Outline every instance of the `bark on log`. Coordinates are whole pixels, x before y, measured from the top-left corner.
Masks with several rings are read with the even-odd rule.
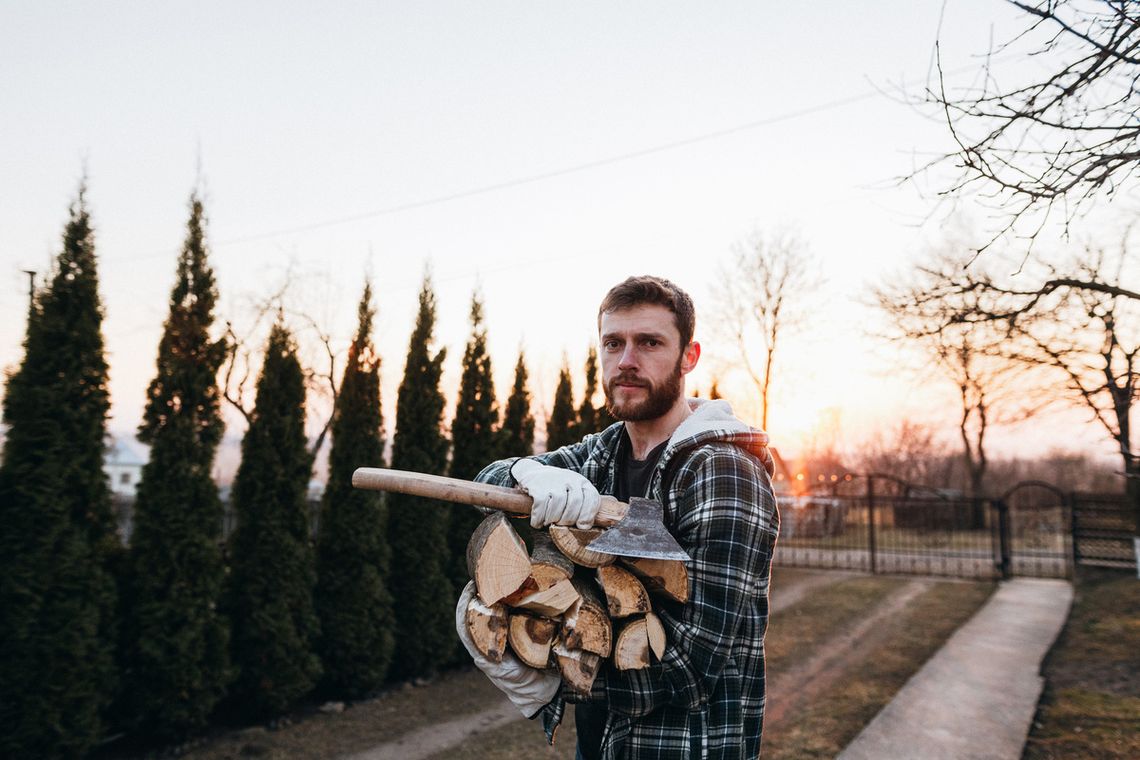
[[[623,618],[631,615],[649,612],[651,608],[648,595],[645,588],[633,573],[616,565],[600,567],[597,572],[597,580],[605,595],[610,618]]]
[[[531,554],[532,574],[541,585],[544,579],[552,579],[550,585],[562,578],[572,578],[574,571],[574,563],[556,547],[548,533],[537,531],[533,533],[533,548]]]
[[[601,529],[593,529],[583,530],[556,525],[550,525],[549,530],[549,535],[556,547],[567,557],[575,563],[584,567],[595,568],[612,564],[617,558],[613,555],[594,551],[587,548],[588,543],[603,533]]]
[[[552,647],[558,625],[557,621],[523,613],[510,615],[508,640],[513,651],[523,663],[531,667],[542,669],[549,667]]]
[[[507,611],[503,604],[485,605],[477,595],[473,595],[466,609],[465,618],[466,629],[476,647],[485,658],[496,663],[500,663],[506,650],[509,623]]]
[[[485,604],[493,605],[521,587],[531,575],[531,563],[525,545],[502,512],[496,512],[489,515],[474,531],[468,544],[466,557],[469,574],[475,580],[478,594]]]
[[[689,582],[687,568],[684,561],[640,558],[622,558],[622,563],[632,571],[643,583],[650,593],[660,594],[674,601],[687,603],[689,595]]]
[[[569,648],[561,640],[554,644],[553,648],[564,683],[577,693],[584,696],[589,696],[594,682],[601,665],[601,656],[585,650]]]

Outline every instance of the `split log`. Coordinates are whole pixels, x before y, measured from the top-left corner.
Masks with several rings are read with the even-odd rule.
[[[612,648],[612,624],[600,598],[589,579],[575,578],[573,584],[580,597],[578,601],[565,611],[563,616],[562,635],[568,647],[574,649],[581,649],[604,657],[609,656]]]
[[[497,663],[501,662],[506,649],[509,625],[507,611],[503,604],[486,605],[476,594],[472,596],[465,613],[465,623],[467,631],[479,652],[490,661]],[[474,583],[469,582],[468,587]]]
[[[553,620],[523,613],[510,615],[508,638],[513,651],[523,663],[531,667],[543,669],[548,667],[553,643],[558,624]]]
[[[650,667],[650,645],[646,622],[644,617],[629,618],[622,624],[615,638],[612,660],[617,670],[635,670]]]
[[[584,530],[557,525],[550,525],[549,530],[549,535],[556,547],[567,557],[575,563],[584,567],[595,568],[611,564],[615,561],[616,556],[588,549],[587,545],[601,534],[603,530],[595,528]]]
[[[620,670],[634,670],[649,667],[653,661],[660,661],[664,654],[666,642],[665,631],[660,619],[651,611],[644,615],[627,619],[622,624],[615,637],[612,659],[616,668]]]
[[[558,550],[550,536],[547,532],[537,531],[533,535],[533,548],[531,554],[531,573],[542,589],[544,583],[554,585],[558,580],[572,578],[574,571],[574,564],[568,557]]]
[[[657,593],[680,603],[687,603],[689,594],[689,581],[687,568],[684,562],[680,560],[633,558],[622,557],[622,563],[634,573],[651,593]]]
[[[556,657],[561,675],[564,683],[577,693],[584,696],[590,695],[593,683],[600,669],[602,659],[599,655],[585,650],[568,648],[563,641],[558,641],[553,646],[552,650]]]
[[[652,612],[648,612],[645,617],[650,649],[654,656],[659,661],[663,658],[666,646],[666,635],[665,630],[658,616]]]
[[[527,610],[548,617],[556,617],[562,614],[579,600],[580,594],[570,580],[563,579],[552,586],[544,590],[533,591],[520,597],[513,596],[507,597],[510,606]]]
[[[544,591],[573,576],[574,564],[555,547],[549,536],[544,532],[534,532],[533,537],[533,549],[531,553],[531,575],[520,588],[502,600],[509,606],[518,606],[521,600],[539,591]]]
[[[621,618],[636,614],[649,612],[651,608],[648,595],[645,588],[633,573],[616,565],[598,567],[597,580],[605,595],[609,614],[613,618]]]
[[[502,512],[494,512],[484,519],[473,533],[467,547],[466,557],[469,574],[475,580],[478,594],[485,604],[493,605],[520,588],[531,575],[531,563],[525,545]]]

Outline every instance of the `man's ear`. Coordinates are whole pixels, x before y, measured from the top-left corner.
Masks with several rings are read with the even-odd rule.
[[[682,375],[687,374],[693,370],[697,364],[700,356],[700,344],[692,340],[684,350],[681,359],[680,369]]]

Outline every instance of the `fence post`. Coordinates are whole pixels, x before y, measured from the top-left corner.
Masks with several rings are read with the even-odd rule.
[[[1073,565],[1073,574],[1076,575],[1076,569],[1080,563],[1080,551],[1078,535],[1079,528],[1078,515],[1078,500],[1076,492],[1069,492],[1065,495],[1065,499],[1068,503],[1070,513],[1071,533],[1071,542]]]
[[[996,504],[998,510],[1000,561],[999,569],[1003,580],[1008,580],[1011,576],[1010,528],[1009,507],[1005,499],[997,499]]]
[[[874,477],[868,475],[867,482],[867,503],[868,525],[868,543],[869,549],[870,571],[873,575],[877,573],[877,560],[875,518]]]

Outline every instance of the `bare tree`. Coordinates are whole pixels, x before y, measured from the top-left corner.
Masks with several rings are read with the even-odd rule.
[[[1140,157],[1140,87],[1140,4],[1132,0],[1006,0],[1026,15],[1025,29],[997,46],[985,57],[980,83],[963,89],[953,88],[943,75],[939,50],[936,44],[937,78],[928,89],[926,99],[940,108],[958,149],[934,163],[954,163],[960,172],[944,194],[975,190],[1005,214],[1005,224],[982,250],[1011,231],[1019,229],[1033,241],[1055,210],[1061,209],[1065,226],[1096,199],[1117,194],[1132,182]],[[1000,79],[990,66],[995,56],[1033,62],[1029,76],[1006,72]]]
[[[761,427],[767,428],[772,387],[775,374],[777,350],[788,337],[803,327],[808,309],[822,281],[816,262],[804,243],[792,232],[784,230],[766,236],[758,232],[734,246],[732,262],[721,270],[717,288],[715,317],[737,346],[743,366],[761,398]]]
[[[962,459],[967,476],[969,496],[976,497],[982,494],[989,460],[985,438],[992,427],[1025,419],[1037,407],[1029,404],[1021,386],[1025,379],[1023,367],[994,354],[992,348],[1002,340],[999,326],[991,324],[965,324],[958,316],[978,308],[977,292],[945,288],[941,285],[964,270],[967,257],[944,253],[909,281],[880,286],[875,292],[875,302],[892,323],[888,338],[919,346],[929,361],[919,370],[926,374],[931,370],[952,383],[959,393],[958,433],[963,446]]]
[[[1136,273],[1125,271],[1130,259],[1126,239],[1115,253],[1092,248],[1063,269],[1040,264],[1038,272],[1000,280],[973,268],[944,273],[928,293],[916,293],[908,307],[930,318],[936,329],[997,327],[999,340],[986,346],[988,355],[1000,357],[1038,374],[1052,390],[1050,400],[1064,400],[1088,411],[1114,442],[1122,460],[1126,488],[1136,504],[1140,518],[1140,459],[1131,419],[1140,395],[1140,291],[1115,284]],[[944,303],[955,295],[969,299],[961,310],[944,310]]]
[[[258,355],[269,326],[276,321],[290,321],[295,325],[294,333],[301,346],[302,366],[308,393],[321,399],[322,403],[306,405],[319,427],[310,444],[310,455],[316,458],[328,436],[338,391],[336,377],[339,358],[343,352],[333,347],[337,341],[310,311],[293,306],[290,292],[296,285],[296,278],[291,270],[286,272],[280,285],[266,295],[251,299],[248,319],[240,332],[233,322],[226,322],[227,356],[222,368],[222,396],[249,424],[252,414],[252,401],[246,397],[252,389],[252,380],[260,364]]]

